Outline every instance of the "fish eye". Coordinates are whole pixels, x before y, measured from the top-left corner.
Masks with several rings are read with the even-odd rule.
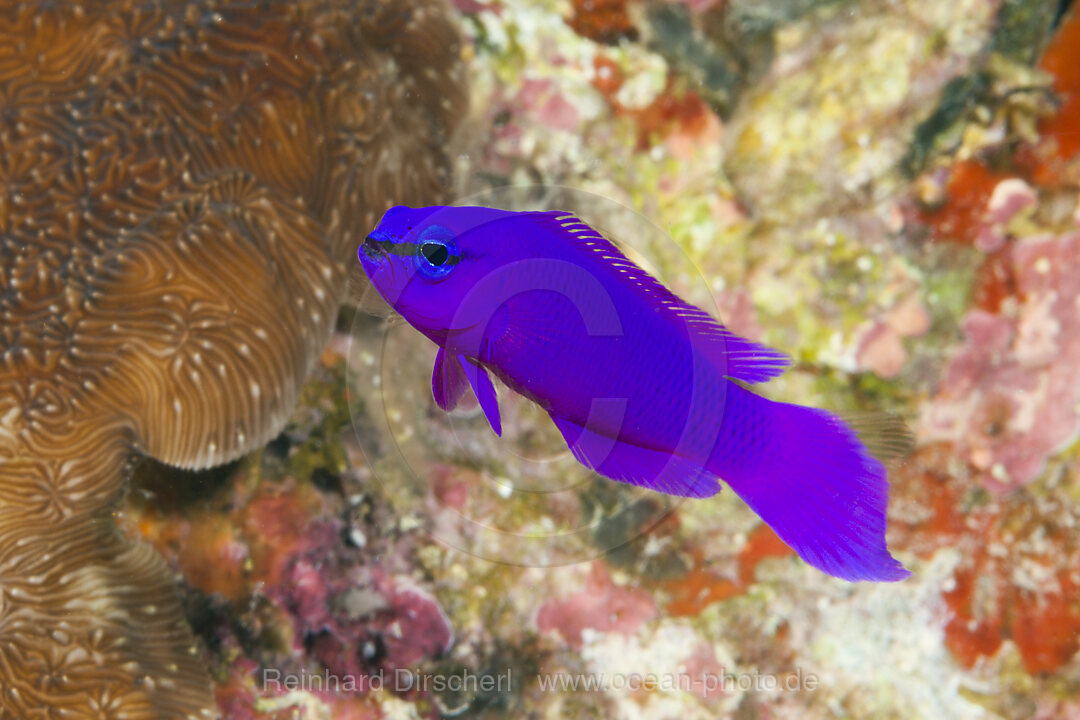
[[[420,247],[420,252],[429,263],[434,266],[441,266],[445,264],[449,258],[449,252],[445,245],[435,242],[425,242]]]
[[[417,272],[426,279],[432,281],[440,280],[449,275],[460,260],[455,240],[453,233],[443,226],[433,225],[424,229],[416,239],[416,261]]]

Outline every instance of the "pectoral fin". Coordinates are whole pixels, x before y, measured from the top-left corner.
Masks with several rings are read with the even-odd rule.
[[[469,383],[465,373],[457,359],[449,355],[444,348],[440,347],[436,359],[432,376],[432,389],[434,398],[438,406],[445,411],[450,411],[456,407],[467,389]]]
[[[479,365],[462,355],[458,355],[454,364],[458,365],[471,386],[495,434],[501,437],[501,422],[495,390],[487,371]]]

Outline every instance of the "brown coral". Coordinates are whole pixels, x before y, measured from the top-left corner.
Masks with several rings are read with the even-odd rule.
[[[601,43],[614,45],[623,39],[636,40],[638,33],[631,20],[626,7],[626,0],[573,0],[574,15],[567,22],[579,35]]]
[[[464,95],[457,74],[457,36],[439,0],[303,0],[297,3],[139,0],[55,2],[0,2],[0,690],[0,717],[82,717],[166,718],[216,715],[207,682],[166,565],[149,547],[122,539],[109,517],[122,496],[127,460],[137,451],[178,466],[207,468],[256,448],[281,428],[308,366],[331,329],[356,236],[391,202],[429,202],[444,181],[443,133],[454,124]]]

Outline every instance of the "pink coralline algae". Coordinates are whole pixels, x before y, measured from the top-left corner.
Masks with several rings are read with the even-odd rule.
[[[375,530],[391,521],[388,508],[369,495],[357,508],[366,508],[346,525],[339,494],[323,493],[306,483],[264,481],[252,491],[247,490],[248,474],[239,471],[233,479],[226,513],[202,512],[194,522],[180,513],[173,515],[150,511],[133,518],[144,535],[162,551],[216,609],[216,620],[205,624],[204,633],[225,657],[240,654],[221,668],[229,677],[218,689],[218,702],[229,718],[294,718],[289,712],[263,714],[254,710],[263,701],[271,701],[289,688],[261,684],[266,671],[294,675],[304,673],[353,679],[353,687],[326,687],[318,700],[334,708],[334,718],[373,717],[367,698],[370,680],[417,668],[445,656],[455,639],[452,624],[435,597],[414,578],[411,570],[413,539],[408,533],[389,539]],[[369,539],[362,548],[345,541],[349,529],[360,529]]]
[[[541,632],[558,632],[566,642],[575,648],[581,648],[584,630],[590,629],[601,632],[619,632],[632,636],[645,621],[657,617],[657,609],[650,595],[641,589],[622,587],[614,584],[604,564],[598,561],[593,564],[585,589],[564,599],[553,599],[541,605],[537,618],[537,626]]]
[[[685,672],[687,676],[693,678],[716,677],[729,670],[720,663],[712,646],[703,642],[694,647],[692,652],[684,661]],[[717,684],[698,683],[690,690],[703,699],[710,700],[716,699],[724,695],[724,689]]]
[[[1005,490],[1031,483],[1042,471],[1050,455],[1067,447],[1077,437],[1080,391],[1080,303],[1080,274],[1075,271],[1080,258],[1080,232],[1058,237],[1040,237],[1017,242],[1010,250],[1016,285],[1015,311],[994,315],[980,309],[971,310],[962,322],[966,340],[946,368],[938,395],[924,412],[921,431],[923,440],[953,442],[968,463],[983,474],[983,484],[991,490]]]
[[[335,541],[342,534],[338,521],[319,521],[307,529],[313,541],[308,551],[292,558],[281,584],[267,589],[266,593],[292,616],[295,629],[295,642],[333,674],[363,678],[378,672],[409,668],[427,659],[441,656],[449,650],[454,638],[450,622],[434,597],[406,577],[390,577],[378,567],[370,567],[348,553],[335,551]]]
[[[881,319],[871,324],[863,333],[859,341],[856,357],[859,368],[873,372],[883,378],[891,378],[898,375],[907,361],[907,353],[903,343],[903,338],[918,336],[926,333],[930,325],[930,316],[916,294],[912,294],[901,301]]]
[[[579,122],[578,111],[558,90],[554,82],[547,80],[525,79],[512,100],[512,106],[520,112],[529,113],[537,124],[554,129],[566,131],[576,131]]]
[[[1030,185],[1018,178],[1009,178],[998,183],[993,190],[975,237],[975,247],[985,252],[993,252],[1003,248],[1008,236],[1006,225],[1016,216],[1023,211],[1034,206],[1038,199],[1036,192]]]
[[[525,79],[513,88],[499,88],[486,111],[485,125],[490,129],[490,141],[485,149],[485,166],[499,173],[510,173],[514,165],[520,158],[529,156],[531,141],[523,130],[526,126],[545,127],[545,132],[558,133],[576,132],[580,114],[573,104],[562,95],[556,83],[549,79]]]

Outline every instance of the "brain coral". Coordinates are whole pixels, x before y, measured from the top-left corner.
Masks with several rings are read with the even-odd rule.
[[[167,566],[147,545],[123,538],[110,518],[124,492],[127,464],[139,452],[180,467],[201,468],[224,462],[254,449],[280,430],[307,369],[331,330],[355,239],[392,202],[432,202],[444,185],[447,166],[442,147],[464,100],[455,28],[440,0],[301,0],[297,2],[132,0],[61,2],[0,2],[0,718],[58,717],[137,718],[209,717],[216,715],[209,685]]]

